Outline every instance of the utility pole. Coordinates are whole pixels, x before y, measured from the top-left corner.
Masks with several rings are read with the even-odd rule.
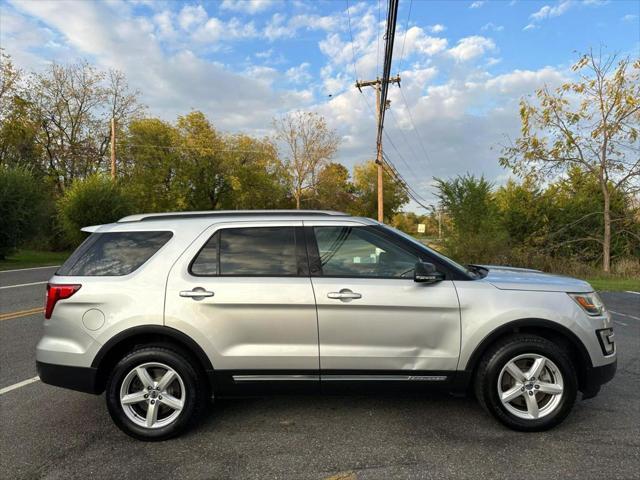
[[[115,182],[116,176],[116,134],[115,121],[115,117],[112,117],[111,122],[111,138],[110,142],[111,162],[111,177]]]
[[[378,221],[383,222],[384,214],[383,197],[384,199],[383,188],[383,176],[384,172],[383,165],[384,160],[383,157],[382,141],[376,143],[377,153],[376,157],[377,171],[377,195]],[[379,127],[382,117],[381,102],[380,98],[382,83],[382,79],[378,78],[376,80],[366,81],[357,81],[355,85],[361,92],[363,87],[370,86],[374,88],[376,92],[376,105],[377,123]],[[400,84],[400,76],[389,78],[387,82],[389,84]],[[384,107],[386,110],[390,105],[390,101],[387,101]]]

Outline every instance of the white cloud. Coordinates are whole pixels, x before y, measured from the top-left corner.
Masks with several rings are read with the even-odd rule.
[[[444,51],[447,47],[448,43],[447,39],[439,37],[433,37],[426,35],[420,27],[414,26],[409,29],[406,33],[405,54],[410,55],[414,53],[424,54],[422,55],[432,56]]]
[[[639,15],[632,14],[628,14],[624,16],[623,16],[621,20],[625,22],[637,22],[639,17],[637,16]]]
[[[301,14],[293,16],[287,19],[286,15],[281,13],[274,13],[264,30],[264,34],[270,41],[283,38],[291,38],[295,36],[299,30],[324,31],[330,32],[338,29],[341,21],[338,16],[323,16],[312,14]]]
[[[444,25],[440,24],[434,24],[436,25],[431,25],[426,28],[432,33],[440,33],[446,30],[446,28]]]
[[[159,36],[166,39],[170,39],[175,38],[176,34],[173,24],[173,19],[174,15],[169,10],[165,10],[158,13],[152,17],[157,27],[157,32]]]
[[[304,62],[297,66],[289,68],[285,73],[286,78],[291,82],[296,83],[307,83],[311,80],[312,76],[309,72],[310,65],[308,62]]]
[[[495,24],[493,22],[489,22],[481,27],[482,32],[483,31],[492,31],[499,32],[504,30],[504,26]]]
[[[528,31],[533,30],[539,27],[532,23],[528,23],[523,29],[523,31]]]
[[[571,0],[561,0],[557,5],[553,6],[546,5],[542,7],[536,12],[530,15],[530,18],[534,20],[539,21],[546,19],[550,17],[556,17],[561,15],[567,12],[575,3]]]
[[[253,14],[263,11],[269,8],[274,4],[273,0],[224,0],[220,5],[220,9]]]
[[[485,2],[484,0],[476,0],[470,4],[469,8],[474,9],[476,9],[482,7]]]
[[[178,15],[178,23],[183,30],[188,30],[195,26],[200,25],[206,21],[208,17],[207,13],[204,8],[200,5],[185,5],[181,10]]]
[[[460,62],[469,61],[482,55],[486,52],[495,50],[496,48],[494,41],[488,38],[481,36],[469,36],[471,37],[466,37],[459,40],[456,46],[448,50],[448,53],[455,59]]]

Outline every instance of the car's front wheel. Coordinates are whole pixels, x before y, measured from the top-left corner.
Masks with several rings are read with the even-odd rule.
[[[111,417],[119,428],[132,437],[143,440],[163,440],[177,435],[187,428],[200,413],[206,401],[206,397],[195,366],[186,357],[175,351],[162,347],[149,346],[137,349],[131,352],[119,361],[108,380],[106,396],[107,404]]]
[[[478,368],[475,383],[476,396],[482,405],[499,420],[512,429],[524,431],[537,431],[549,429],[563,421],[572,409],[577,393],[577,378],[574,366],[566,353],[557,344],[536,335],[522,334],[508,337],[497,343],[487,352]]]

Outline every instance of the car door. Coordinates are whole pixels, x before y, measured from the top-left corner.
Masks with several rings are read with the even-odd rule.
[[[230,393],[241,391],[249,394],[248,388],[235,388],[243,385],[258,389],[268,383],[290,384],[305,389],[311,384],[317,387],[319,366],[317,320],[314,296],[309,276],[301,221],[238,223],[213,225],[191,245],[173,268],[168,279],[166,298],[165,324],[189,335],[204,348],[213,365],[218,387]]]
[[[385,380],[436,382],[450,380],[457,364],[460,345],[460,316],[458,299],[452,280],[445,280],[434,284],[416,283],[413,279],[413,271],[416,261],[430,260],[401,242],[397,235],[374,226],[350,221],[305,221],[310,257],[311,276],[317,304],[320,348],[320,362],[322,385],[332,381]]]

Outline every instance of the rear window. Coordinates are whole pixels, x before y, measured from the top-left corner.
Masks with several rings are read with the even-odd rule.
[[[129,232],[95,233],[89,236],[61,267],[55,274],[63,276],[120,276],[129,274],[135,271],[160,249],[172,236],[172,232],[162,231],[146,231],[142,232]]]

